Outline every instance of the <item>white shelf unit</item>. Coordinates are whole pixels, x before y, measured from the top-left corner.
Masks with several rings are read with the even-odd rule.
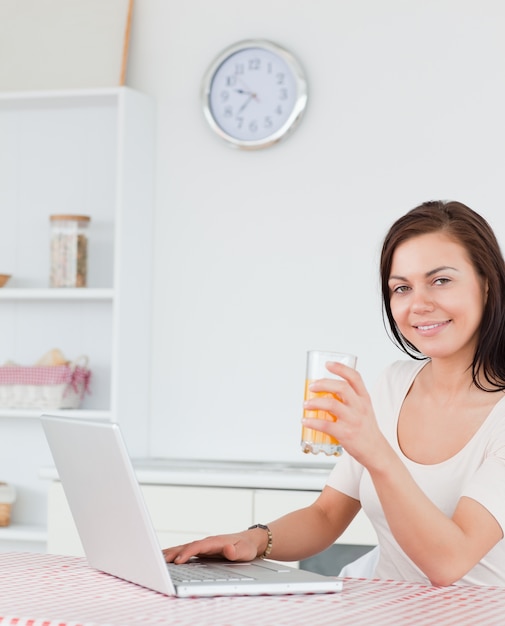
[[[47,552],[48,534],[46,527],[41,525],[12,524],[8,526],[0,528],[0,552],[22,551],[43,552]]]
[[[81,410],[64,412],[94,418],[108,418],[120,422],[132,456],[142,456],[148,453],[153,202],[154,148],[154,105],[149,97],[127,87],[105,89],[8,93],[0,94],[0,204],[2,215],[0,234],[0,272],[12,274],[12,278],[0,292],[0,321],[3,339],[0,346],[0,363],[10,360],[26,365],[32,364],[47,351],[57,347],[71,360],[86,354],[92,374],[91,393],[84,398]],[[44,525],[45,510],[41,513],[39,489],[48,489],[37,477],[38,468],[52,462],[38,420],[40,410],[0,409],[0,479],[14,483],[19,493],[13,509],[14,528]],[[90,215],[87,289],[55,289],[49,287],[50,214],[73,213]],[[28,465],[33,471],[33,484],[26,478]],[[3,528],[0,541],[10,532]]]

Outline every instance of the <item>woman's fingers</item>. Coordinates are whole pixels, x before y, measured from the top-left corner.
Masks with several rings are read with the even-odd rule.
[[[248,561],[257,557],[256,546],[245,538],[243,533],[231,535],[221,535],[208,537],[204,539],[174,547],[167,548],[162,551],[166,562],[185,563],[193,557],[211,557],[215,556],[222,557],[231,561]]]
[[[361,376],[357,370],[341,363],[335,362],[328,362],[327,367],[328,371],[344,379],[355,392],[359,394],[367,393],[367,391]]]

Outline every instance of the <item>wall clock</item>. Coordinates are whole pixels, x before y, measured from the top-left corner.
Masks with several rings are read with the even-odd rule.
[[[306,107],[307,99],[307,84],[302,67],[291,53],[275,43],[260,39],[252,39],[239,42],[223,50],[209,67],[203,79],[202,90],[204,115],[213,131],[233,147],[250,150],[268,147],[285,138],[298,124]]]

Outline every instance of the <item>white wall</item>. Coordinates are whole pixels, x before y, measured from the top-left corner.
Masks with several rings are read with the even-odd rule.
[[[308,460],[299,450],[299,430],[306,349],[317,348],[351,351],[358,355],[360,371],[369,386],[385,363],[403,356],[388,341],[382,326],[377,273],[378,250],[383,233],[394,219],[423,200],[438,198],[460,199],[485,215],[505,242],[503,173],[505,169],[505,36],[505,5],[499,0],[258,0],[246,6],[233,0],[135,0],[127,84],[152,95],[157,104],[158,122],[151,428],[152,455],[183,457]],[[271,39],[291,49],[306,68],[310,89],[309,107],[300,128],[284,143],[266,151],[242,152],[230,149],[213,136],[201,113],[200,84],[206,67],[223,47],[249,36]]]

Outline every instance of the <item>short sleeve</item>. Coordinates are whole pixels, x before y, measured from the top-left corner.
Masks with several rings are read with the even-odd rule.
[[[338,458],[332,471],[329,476],[326,484],[336,490],[359,501],[359,494],[360,482],[363,470],[363,466],[356,461],[353,457],[344,451],[341,457]]]
[[[505,426],[501,426],[497,428],[484,460],[471,479],[462,491],[462,495],[474,499],[487,509],[497,520],[505,535]]]

